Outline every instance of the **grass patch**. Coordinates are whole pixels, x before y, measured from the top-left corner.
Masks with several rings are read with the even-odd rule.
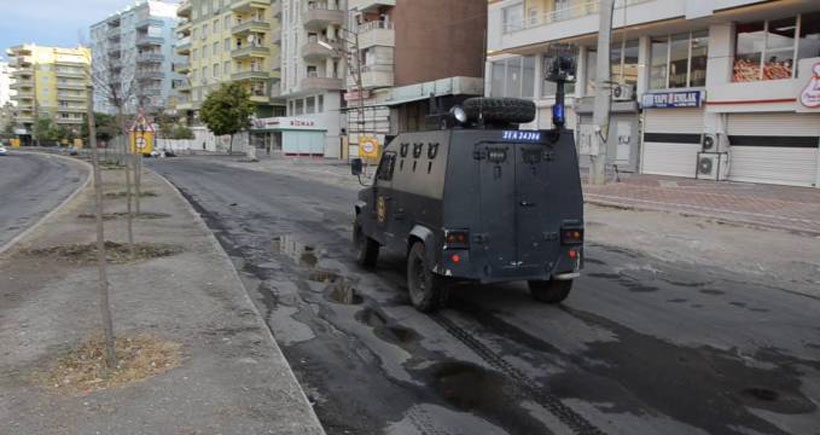
[[[48,372],[36,374],[35,378],[51,391],[63,394],[84,394],[99,390],[129,385],[163,373],[180,365],[182,359],[179,344],[162,340],[146,334],[136,336],[116,338],[115,345],[118,367],[108,370],[105,366],[105,346],[103,337],[95,337],[83,343],[77,348],[67,353],[51,364]]]
[[[162,213],[146,212],[142,212],[138,214],[132,212],[132,218],[139,219],[160,219],[167,218],[171,216],[170,214]],[[129,214],[126,212],[116,212],[114,213],[103,213],[103,219],[104,221],[126,218]],[[95,214],[89,213],[85,213],[77,216],[81,219],[94,219],[96,218]]]
[[[177,245],[134,243],[134,257],[132,259],[128,245],[110,241],[106,241],[105,246],[107,262],[113,264],[122,264],[156,258],[171,256],[182,252],[182,248]],[[79,244],[65,245],[25,250],[24,254],[28,256],[52,259],[80,265],[87,265],[94,264],[97,260],[96,242],[90,244]]]
[[[105,198],[124,198],[128,195],[126,191],[117,191],[115,192],[109,192],[105,193]],[[156,197],[159,195],[152,191],[140,191],[140,197]],[[134,197],[136,196],[136,193],[132,191],[131,195]]]

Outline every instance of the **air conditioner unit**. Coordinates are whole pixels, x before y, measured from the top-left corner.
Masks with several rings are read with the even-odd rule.
[[[701,137],[701,142],[702,152],[719,153],[727,152],[729,147],[728,136],[724,134],[704,132]]]
[[[697,166],[696,179],[705,179],[719,181],[725,180],[728,178],[729,166],[729,154],[725,152],[699,152],[697,155]]]
[[[612,93],[614,101],[629,101],[634,100],[635,93],[633,85],[626,84],[622,84],[614,87]]]

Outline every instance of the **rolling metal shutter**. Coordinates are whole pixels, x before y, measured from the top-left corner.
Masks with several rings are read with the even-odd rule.
[[[802,186],[815,186],[818,181],[818,167],[820,135],[820,115],[787,113],[757,113],[755,114],[730,114],[728,120],[728,132],[730,143],[730,156],[729,179],[735,181]]]
[[[645,128],[641,168],[642,173],[688,177],[695,177],[697,164],[697,153],[701,150],[700,137],[703,130],[703,111],[699,108],[691,109],[647,109],[645,116]]]

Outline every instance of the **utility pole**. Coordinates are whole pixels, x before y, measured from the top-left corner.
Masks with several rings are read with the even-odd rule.
[[[590,172],[590,183],[594,185],[603,185],[605,181],[605,171],[607,156],[607,140],[609,132],[609,123],[611,99],[610,61],[612,26],[614,7],[614,0],[600,0],[599,10],[600,18],[600,24],[598,36],[596,77],[596,90],[593,115],[593,125],[596,142],[591,155],[592,165]]]

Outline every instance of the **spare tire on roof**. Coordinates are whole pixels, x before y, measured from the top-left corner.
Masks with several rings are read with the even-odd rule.
[[[466,99],[463,103],[463,107],[468,117],[472,122],[481,119],[488,123],[508,123],[519,124],[532,122],[535,118],[536,114],[536,107],[534,101],[515,98],[498,98],[477,97]]]

